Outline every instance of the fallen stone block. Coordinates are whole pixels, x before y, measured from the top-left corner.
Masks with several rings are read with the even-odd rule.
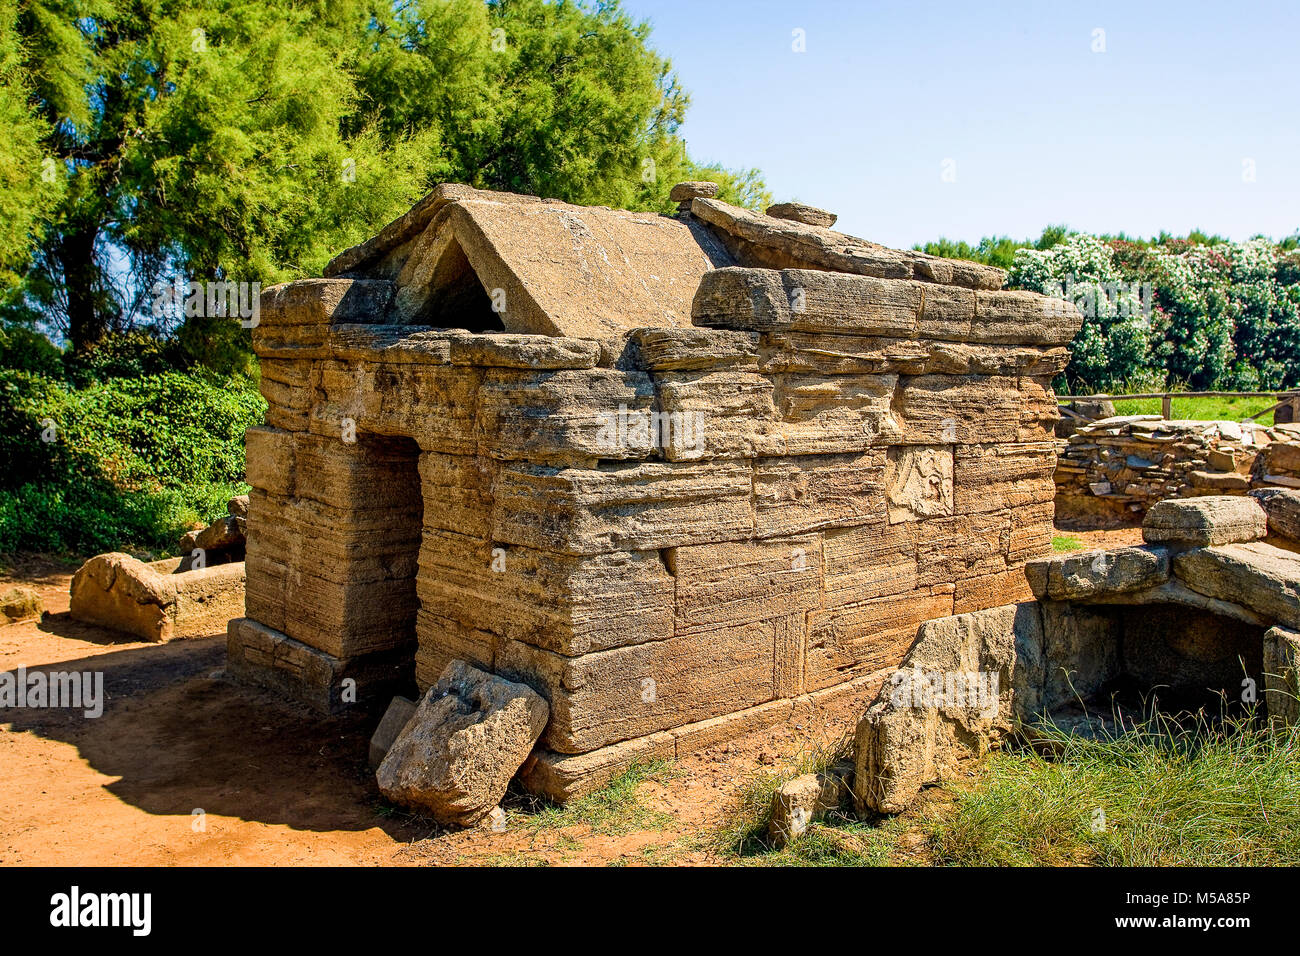
[[[523,765],[550,718],[547,702],[530,687],[487,674],[461,661],[452,661],[421,701],[415,713],[398,736],[377,770],[377,784],[387,799],[425,812],[441,823],[474,826],[498,806],[514,773]]]
[[[372,770],[377,770],[394,742],[416,711],[417,707],[416,703],[408,698],[396,695],[390,703],[370,740],[369,749],[369,764]]]
[[[1201,547],[1260,540],[1268,534],[1267,514],[1254,497],[1208,496],[1186,500],[1167,500],[1158,502],[1150,508],[1143,523],[1143,538],[1150,543],[1168,543]]]
[[[42,614],[43,604],[41,597],[34,589],[23,586],[16,586],[6,589],[0,596],[0,613],[7,621],[14,622],[38,617]]]
[[[897,813],[906,808],[923,786],[954,777],[961,760],[982,756],[1014,728],[1017,719],[1031,719],[1038,708],[1043,680],[1043,627],[1037,604],[1029,602],[928,621],[921,625],[914,646],[857,725],[853,796],[859,812]]]
[[[805,832],[810,824],[822,818],[827,813],[838,808],[848,789],[847,785],[852,773],[852,766],[839,765],[822,773],[806,773],[784,783],[773,793],[768,828],[768,840],[778,850]]]

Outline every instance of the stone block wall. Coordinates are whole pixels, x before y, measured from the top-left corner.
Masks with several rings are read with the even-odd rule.
[[[237,674],[332,710],[359,696],[383,700],[413,680],[426,689],[453,658],[528,684],[548,699],[552,715],[526,783],[559,799],[581,792],[632,758],[715,741],[787,715],[791,702],[873,681],[901,660],[922,621],[1029,598],[1023,566],[1051,548],[1057,406],[1050,386],[1081,319],[1075,310],[1033,294],[810,270],[725,268],[706,272],[694,299],[692,327],[642,328],[616,340],[473,332],[384,324],[393,283],[374,279],[310,279],[268,290],[254,337],[269,406],[265,424],[248,432],[247,617],[230,625],[230,667]]]

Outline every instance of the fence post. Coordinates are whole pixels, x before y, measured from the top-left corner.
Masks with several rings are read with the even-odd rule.
[[[1162,415],[1163,419],[1168,420],[1172,419],[1172,396],[1167,394],[1162,397]]]

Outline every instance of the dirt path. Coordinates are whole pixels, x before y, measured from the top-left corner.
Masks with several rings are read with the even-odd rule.
[[[44,619],[0,627],[0,670],[103,671],[107,699],[102,717],[87,720],[79,710],[33,709],[0,711],[0,865],[275,865],[534,863],[712,862],[715,855],[699,844],[757,768],[772,767],[806,747],[826,745],[852,726],[853,704],[706,751],[675,764],[665,782],[647,781],[640,789],[642,808],[609,826],[542,812],[521,795],[511,798],[509,831],[440,832],[426,821],[387,808],[366,765],[368,739],[376,715],[326,719],[224,680],[224,638],[216,635],[155,646],[72,621],[67,613],[69,570],[49,563],[26,566],[4,581],[26,583],[41,590],[47,611]]]
[[[38,559],[2,579],[36,586],[45,600],[46,617],[0,628],[0,669],[103,670],[107,700],[102,717],[87,720],[80,711],[53,709],[0,711],[0,865],[276,865],[516,863],[595,864],[722,862],[709,837],[756,773],[775,770],[810,749],[825,749],[849,731],[864,701],[849,701],[678,761],[666,775],[642,784],[634,805],[609,814],[556,813],[515,794],[507,804],[511,827],[505,832],[441,832],[426,821],[386,807],[366,764],[368,739],[378,715],[324,718],[225,680],[223,635],[151,645],[72,621],[67,614],[70,568]],[[1136,529],[1072,534],[1085,547],[1107,547],[1141,540]]]

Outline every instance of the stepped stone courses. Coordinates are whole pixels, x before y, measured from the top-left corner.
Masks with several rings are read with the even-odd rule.
[[[775,721],[824,694],[861,693],[902,658],[921,621],[1028,598],[1025,562],[1050,550],[1055,399],[1049,386],[1082,319],[1075,308],[1034,294],[1001,292],[1002,271],[878,246],[819,226],[741,210],[694,192],[687,212],[673,219],[443,185],[374,238],[334,259],[325,276],[267,290],[253,341],[262,363],[267,422],[248,431],[247,619],[230,624],[231,672],[331,710],[346,705],[341,682],[351,676],[363,701],[431,686],[454,660],[536,689],[550,707],[536,760],[523,769],[524,784],[561,800],[596,786],[630,761],[706,745]]]

